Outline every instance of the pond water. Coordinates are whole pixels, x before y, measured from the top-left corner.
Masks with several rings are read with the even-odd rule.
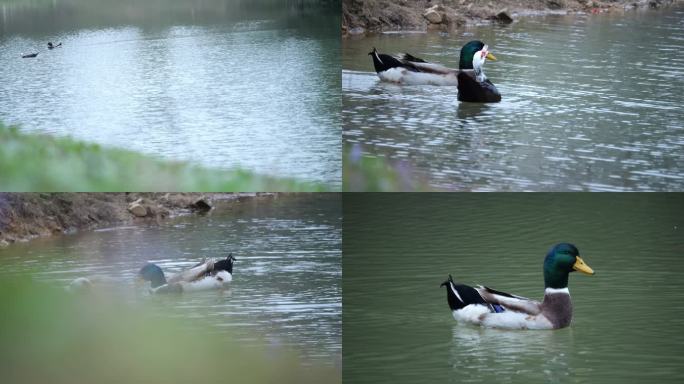
[[[342,39],[343,132],[346,151],[358,145],[368,155],[383,155],[411,170],[413,178],[424,181],[434,189],[472,191],[671,191],[684,189],[684,114],[681,107],[681,95],[684,90],[684,59],[680,53],[684,40],[684,6],[661,10],[609,15],[556,16],[523,18],[509,26],[481,26],[450,34],[397,33]],[[484,70],[502,94],[503,100],[497,104],[458,103],[455,87],[399,86],[379,82],[367,53],[374,47],[385,53],[408,52],[425,59],[457,68],[460,46],[475,38],[486,42],[499,61],[487,63]]]
[[[21,1],[0,5],[0,122],[21,125],[24,131],[49,133],[137,151],[171,160],[181,160],[216,168],[241,167],[255,172],[323,183],[339,188],[341,184],[340,118],[339,8],[336,1],[227,1],[215,0],[198,2],[170,1]],[[47,41],[62,42],[63,47],[49,51],[46,47]],[[22,59],[21,54],[39,52],[35,59]]]
[[[72,279],[83,276],[106,276],[121,284],[122,290],[137,292],[129,297],[137,302],[173,309],[174,316],[190,319],[203,319],[215,326],[213,332],[227,333],[242,345],[292,349],[300,353],[305,363],[341,368],[341,197],[336,194],[280,196],[276,199],[262,198],[228,205],[202,217],[182,217],[153,225],[124,226],[37,240],[0,249],[0,272],[7,277],[28,272],[37,279],[66,285]],[[156,262],[166,272],[175,272],[191,266],[203,257],[225,258],[230,251],[236,258],[233,279],[227,291],[207,291],[178,295],[150,297],[142,287],[135,288],[134,281],[140,267],[148,261]],[[197,327],[205,327],[204,321]]]
[[[346,383],[540,383],[571,382],[575,383],[680,382],[684,379],[684,322],[684,284],[682,280],[684,240],[684,198],[679,194],[425,194],[344,194],[343,291],[344,357],[343,376]],[[543,291],[542,261],[547,252],[556,242],[574,242],[584,259],[597,273],[593,276],[570,274],[569,285],[574,307],[573,324],[568,328],[552,331],[510,331],[486,329],[456,323],[447,304],[445,288],[438,287],[451,273],[456,281],[474,285],[479,284],[531,298],[541,298]]]

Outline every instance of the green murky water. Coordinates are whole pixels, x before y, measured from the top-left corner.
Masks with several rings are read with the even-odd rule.
[[[684,378],[684,322],[684,283],[681,278],[684,268],[684,197],[670,194],[348,194],[344,195],[344,315],[344,381],[351,383],[487,383],[574,382],[578,383],[681,382]],[[550,246],[563,241],[575,243],[586,262],[597,272],[594,276],[571,274],[569,284],[574,306],[574,320],[570,328],[553,331],[502,331],[457,324],[451,315],[441,283],[450,273],[461,282],[488,286],[536,299],[543,295],[542,261]]]
[[[413,179],[422,180],[436,189],[463,191],[678,191],[684,186],[684,118],[681,107],[681,95],[684,91],[684,60],[680,52],[684,40],[684,7],[611,15],[554,16],[523,19],[509,26],[482,26],[450,34],[393,33],[358,39],[342,39],[343,132],[346,151],[356,147],[365,154],[387,156]],[[496,84],[503,97],[502,103],[483,105],[457,102],[457,90],[452,87],[418,86],[403,87],[379,82],[367,53],[375,46],[383,53],[408,52],[425,59],[458,68],[459,47],[473,39],[484,40],[500,61],[486,64],[486,75]]]

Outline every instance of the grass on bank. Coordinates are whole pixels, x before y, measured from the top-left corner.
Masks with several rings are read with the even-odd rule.
[[[125,150],[102,147],[68,138],[58,138],[47,135],[22,133],[17,127],[6,127],[0,123],[0,189],[4,191],[62,192],[73,191],[186,191],[200,192],[219,191],[238,191],[242,192],[275,191],[289,192],[304,191],[328,191],[329,187],[315,183],[303,182],[298,180],[257,175],[249,171],[209,169],[180,162],[168,162]]]

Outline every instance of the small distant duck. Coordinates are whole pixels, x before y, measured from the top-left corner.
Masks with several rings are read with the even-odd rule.
[[[483,67],[486,59],[497,61],[496,57],[488,51],[488,46],[481,41],[475,40],[464,45],[460,52],[459,69],[453,69],[437,63],[431,63],[407,53],[395,56],[379,53],[376,48],[368,54],[372,56],[375,70],[381,80],[403,85],[421,85],[458,86],[459,96],[459,101],[474,102],[497,102],[501,100],[501,95],[493,84],[484,75]]]
[[[54,46],[52,42],[48,42],[47,45],[48,49],[52,50],[53,49],[59,47],[61,47],[62,45],[61,41],[59,44],[55,45]]]
[[[76,293],[89,293],[95,291],[108,291],[116,287],[121,286],[121,280],[105,275],[93,275],[95,276],[84,277],[80,277],[73,280],[65,288],[67,292]]]
[[[216,261],[212,259],[204,260],[191,268],[173,275],[167,279],[164,274],[161,268],[155,264],[149,263],[142,267],[138,274],[138,278],[143,281],[150,281],[151,293],[175,293],[195,291],[219,289],[224,288],[224,284],[229,283],[232,279],[233,264],[236,260],[230,253],[227,258],[222,260]]]
[[[33,58],[37,57],[39,53],[32,53],[30,54],[25,54],[20,57],[24,58]]]
[[[478,325],[485,327],[511,329],[557,329],[569,326],[572,319],[572,304],[568,288],[568,276],[570,272],[578,271],[592,276],[595,272],[580,258],[578,249],[573,245],[568,243],[562,243],[554,246],[546,255],[543,266],[545,286],[545,293],[542,302],[537,301],[499,291],[483,286],[472,287],[454,282],[451,276],[440,286],[447,286],[447,300],[453,316],[458,321]]]

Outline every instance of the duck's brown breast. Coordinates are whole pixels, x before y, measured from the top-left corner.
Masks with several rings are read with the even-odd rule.
[[[554,328],[563,328],[570,325],[572,318],[572,304],[570,295],[566,293],[546,293],[542,303],[542,314],[552,323]]]

